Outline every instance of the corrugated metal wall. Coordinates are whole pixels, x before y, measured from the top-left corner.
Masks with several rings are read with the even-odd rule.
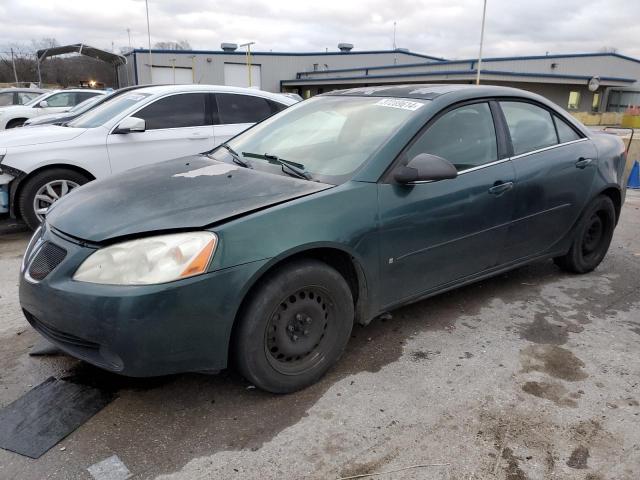
[[[313,71],[315,63],[319,69],[338,69],[364,65],[373,66],[392,65],[396,62],[402,64],[434,61],[401,52],[389,52],[371,54],[353,52],[344,54],[314,55],[286,55],[276,54],[272,55],[263,53],[252,54],[252,63],[261,65],[262,76],[261,81],[262,89],[267,91],[280,92],[280,80],[295,79],[298,72]],[[224,84],[224,63],[246,63],[246,55],[240,52],[233,54],[225,54],[218,52],[206,53],[176,52],[167,53],[152,53],[153,66],[172,66],[193,68],[194,74],[194,83],[211,84]],[[137,84],[151,84],[149,69],[149,54],[145,52],[137,52],[128,56],[128,67],[134,63],[133,56],[137,65]],[[124,76],[121,71],[121,81],[126,82]],[[135,78],[130,78],[130,84],[135,83]]]

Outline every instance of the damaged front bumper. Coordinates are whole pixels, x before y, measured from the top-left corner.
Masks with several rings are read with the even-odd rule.
[[[11,217],[15,217],[15,199],[18,186],[23,179],[27,176],[25,172],[5,165],[0,164],[0,214],[9,213]]]
[[[14,177],[8,174],[0,174],[0,214],[8,213],[10,204],[9,200],[10,194],[10,185]]]

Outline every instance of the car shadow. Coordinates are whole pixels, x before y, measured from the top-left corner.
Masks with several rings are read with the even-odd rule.
[[[129,445],[144,442],[144,450],[114,447],[132,471],[153,475],[175,471],[194,458],[225,450],[258,449],[284,429],[297,423],[320,398],[339,381],[362,372],[377,372],[406,353],[417,359],[428,360],[430,352],[405,352],[406,341],[415,333],[433,330],[454,330],[461,315],[473,323],[468,331],[481,328],[480,310],[495,298],[519,300],[538,297],[538,289],[527,285],[542,285],[546,282],[559,280],[563,274],[550,262],[539,262],[502,275],[395,310],[390,318],[377,318],[367,327],[355,326],[345,353],[337,365],[318,383],[302,391],[283,396],[264,392],[252,386],[232,370],[226,370],[216,375],[186,374],[147,379],[128,378],[109,373],[84,363],[78,363],[66,372],[65,379],[118,393],[119,398],[91,420],[91,428],[78,431],[65,445],[79,455],[92,455],[110,445]],[[356,377],[348,384],[344,384],[335,394],[335,403],[349,397],[349,389],[358,389]],[[429,363],[425,362],[425,368],[428,376]]]

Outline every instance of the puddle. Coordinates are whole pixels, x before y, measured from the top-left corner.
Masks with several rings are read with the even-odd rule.
[[[567,462],[567,466],[576,469],[587,469],[588,467],[587,463],[589,456],[589,449],[582,444],[574,449],[569,458]]]
[[[577,402],[571,398],[567,398],[568,391],[561,383],[540,382],[530,381],[532,382],[527,382],[521,387],[524,392],[537,397],[551,401],[559,406],[564,406],[573,408],[577,407]]]
[[[521,360],[523,367],[523,372],[538,371],[559,379],[569,381],[577,381],[586,379],[588,375],[583,369],[585,366],[584,362],[577,357],[570,351],[564,348],[554,345],[534,345],[521,350]]]

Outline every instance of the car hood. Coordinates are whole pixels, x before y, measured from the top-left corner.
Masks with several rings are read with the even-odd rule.
[[[47,223],[55,229],[75,238],[98,243],[119,237],[128,236],[149,232],[181,229],[200,228],[332,187],[331,185],[262,172],[212,160],[202,155],[174,160],[136,169],[85,185],[54,204],[47,216]]]
[[[31,128],[16,128],[3,131],[0,137],[0,148],[8,148],[59,142],[72,140],[82,134],[87,129],[77,128],[71,128],[52,125],[50,126],[42,126],[35,130]]]

